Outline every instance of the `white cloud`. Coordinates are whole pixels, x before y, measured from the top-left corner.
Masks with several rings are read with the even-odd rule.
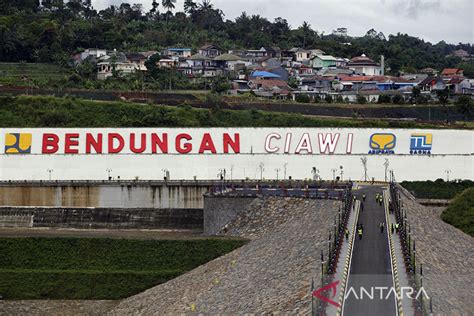
[[[471,16],[474,11],[474,0],[468,0],[329,0],[240,0],[236,1],[224,0],[213,0],[213,4],[224,11],[226,19],[234,19],[244,11],[251,15],[257,14],[271,20],[277,17],[285,17],[292,26],[296,27],[307,21],[318,31],[327,34],[337,27],[347,27],[350,35],[357,36],[364,35],[367,30],[373,28],[387,34],[406,33],[433,42],[444,40],[449,43],[467,42],[474,43],[474,21]],[[94,7],[100,10],[112,4],[118,4],[122,2],[142,3],[146,11],[150,8],[152,0],[132,0],[128,1],[114,0],[92,0]],[[184,0],[178,0],[176,6],[177,10],[182,10]]]

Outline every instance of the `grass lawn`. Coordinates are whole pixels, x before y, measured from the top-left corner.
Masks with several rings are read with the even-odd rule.
[[[409,121],[388,121],[376,119],[367,119],[361,120],[353,119],[309,117],[299,114],[282,113],[253,110],[241,110],[237,111],[218,109],[210,110],[193,108],[189,105],[174,107],[110,101],[102,102],[68,97],[62,98],[38,96],[21,96],[17,97],[5,96],[0,96],[0,126],[5,127],[143,127],[351,127],[366,128],[370,127],[389,128],[443,128],[439,125],[420,123]]]
[[[130,296],[176,277],[205,263],[221,256],[245,244],[246,240],[217,238],[182,240],[141,240],[86,238],[0,238],[0,294],[5,299],[117,299]]]
[[[474,186],[465,190],[457,196],[443,212],[441,218],[446,222],[458,228],[473,237],[474,237]]]

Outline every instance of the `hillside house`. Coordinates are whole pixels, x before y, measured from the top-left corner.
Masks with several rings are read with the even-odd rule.
[[[429,76],[427,78],[418,84],[418,86],[420,90],[426,92],[430,92],[439,90],[443,90],[446,86],[442,78],[439,77]]]
[[[299,90],[304,91],[315,91],[321,93],[327,93],[331,91],[332,85],[332,80],[331,78],[327,78],[320,76],[316,75],[314,76],[309,77],[305,78],[302,78],[301,83],[298,87]]]
[[[187,58],[191,56],[192,54],[192,52],[191,48],[166,48],[162,53],[162,55],[167,56],[171,59],[176,60],[177,60],[180,58]]]
[[[206,46],[202,46],[198,51],[198,54],[210,58],[214,58],[220,55],[221,54],[220,50],[217,46],[213,45],[204,45]]]
[[[334,57],[330,55],[317,55],[311,58],[311,66],[316,69],[335,67],[336,67],[336,63],[337,59]]]
[[[312,51],[301,48],[297,48],[294,53],[295,53],[295,61],[298,62],[303,62],[309,60],[311,57],[311,52]]]
[[[368,76],[381,75],[382,73],[381,67],[371,59],[364,54],[360,55],[362,56],[353,57],[347,65],[348,68],[355,71],[355,72],[359,74]]]
[[[138,69],[139,70],[144,71],[148,70],[147,69],[145,65],[145,62],[147,59],[143,54],[139,53],[129,53],[125,54],[127,61],[127,62],[132,63],[137,65]]]
[[[104,80],[112,76],[113,76],[114,68],[118,75],[126,75],[131,74],[138,70],[140,70],[138,65],[133,63],[127,62],[115,62],[106,61],[97,63],[97,80]]]
[[[463,69],[453,68],[446,68],[442,70],[441,76],[445,77],[462,76],[463,76]]]
[[[90,57],[92,57],[96,59],[107,55],[107,53],[106,49],[90,48],[87,49],[80,53],[80,60],[82,61]]]

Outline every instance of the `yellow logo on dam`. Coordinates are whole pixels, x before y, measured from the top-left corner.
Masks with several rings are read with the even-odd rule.
[[[367,153],[372,154],[394,154],[394,149],[396,145],[396,137],[394,134],[388,133],[375,133],[377,134],[373,134],[370,138],[370,143],[369,143],[371,150]]]
[[[371,149],[378,150],[390,150],[395,148],[396,142],[396,138],[394,134],[384,133],[380,133],[378,134],[373,134],[371,137],[370,141],[370,145]]]
[[[32,139],[32,134],[28,133],[7,133],[5,136],[5,154],[27,154],[31,153]]]

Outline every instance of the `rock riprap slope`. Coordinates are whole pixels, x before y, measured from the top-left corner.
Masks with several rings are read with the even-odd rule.
[[[314,276],[317,285],[320,274],[320,251],[327,248],[327,235],[333,224],[334,218],[341,203],[337,201],[271,197],[255,199],[252,205],[222,231],[222,235],[247,237],[251,240],[248,244],[222,257],[212,261],[175,279],[122,301],[111,313],[116,314],[138,314],[142,315],[195,313],[226,314],[270,313],[277,312],[288,314],[310,314],[310,283]]]
[[[423,263],[423,283],[428,295],[432,297],[433,311],[435,315],[474,315],[474,301],[473,297],[474,285],[474,239],[460,230],[446,223],[440,219],[440,212],[416,203],[414,197],[406,192],[402,196],[402,202],[407,212],[407,217],[411,227],[411,232],[416,242],[416,251],[417,261]]]

